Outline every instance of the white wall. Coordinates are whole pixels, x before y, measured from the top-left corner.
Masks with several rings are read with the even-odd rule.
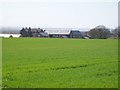
[[[10,36],[11,35],[14,37],[18,38],[19,36],[20,38],[20,34],[4,34],[0,34],[0,38],[1,37],[9,38]]]

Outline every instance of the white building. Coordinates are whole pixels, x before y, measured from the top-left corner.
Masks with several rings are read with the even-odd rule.
[[[8,38],[12,35],[13,37],[18,38],[20,37],[20,34],[4,34],[0,34],[0,37]]]

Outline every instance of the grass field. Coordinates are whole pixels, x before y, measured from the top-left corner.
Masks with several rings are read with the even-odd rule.
[[[2,38],[0,38],[0,90],[2,87]]]
[[[3,53],[3,60],[2,64],[3,72],[2,83],[3,87],[24,88],[104,88],[102,87],[109,88],[117,88],[118,86],[118,44],[117,40],[111,39],[98,40],[98,39],[87,40],[83,39],[62,39],[30,38],[3,38],[3,45],[2,49]]]

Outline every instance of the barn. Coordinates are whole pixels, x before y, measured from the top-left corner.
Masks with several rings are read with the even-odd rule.
[[[83,34],[79,31],[77,30],[72,31],[71,29],[69,36],[69,38],[84,38]]]
[[[69,35],[70,31],[68,30],[55,30],[57,31],[53,30],[55,31],[49,31],[49,37],[52,38],[69,38]]]

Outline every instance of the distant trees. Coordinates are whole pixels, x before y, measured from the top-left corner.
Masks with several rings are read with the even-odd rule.
[[[114,29],[111,31],[113,39],[114,38],[119,38],[120,40],[120,26],[118,26],[118,27]]]
[[[109,38],[111,34],[109,29],[102,25],[100,25],[90,30],[88,33],[91,37],[91,38],[100,39],[104,39]]]

